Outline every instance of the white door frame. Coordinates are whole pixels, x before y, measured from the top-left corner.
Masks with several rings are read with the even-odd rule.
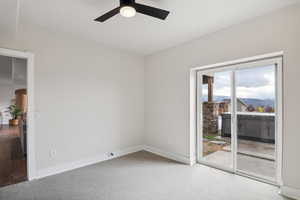
[[[219,168],[223,170],[231,172],[273,184],[282,185],[282,127],[282,115],[283,110],[282,99],[283,98],[282,93],[282,78],[283,52],[276,52],[274,53],[251,57],[237,60],[200,67],[192,68],[190,72],[190,87],[190,119],[193,121],[190,121],[190,132],[191,142],[190,151],[191,155],[196,155],[196,160],[203,164],[207,164],[213,167]],[[234,70],[243,69],[249,67],[261,66],[264,62],[267,64],[276,63],[275,75],[276,77],[276,85],[275,89],[276,103],[275,105],[276,109],[276,118],[275,116],[276,124],[275,131],[276,137],[275,141],[276,149],[276,174],[277,176],[275,181],[270,181],[260,177],[255,174],[244,173],[243,171],[237,169],[237,164],[235,159],[237,147],[237,131],[235,130],[236,126],[236,99],[234,99],[232,109],[233,113],[232,122],[232,135],[235,139],[232,141],[233,159],[233,169],[227,168],[222,167],[224,166],[217,166],[210,163],[206,163],[201,160],[201,155],[197,152],[202,152],[200,147],[198,147],[203,145],[197,145],[199,141],[203,137],[200,137],[202,127],[198,125],[202,121],[200,112],[202,107],[201,103],[197,99],[201,90],[197,90],[201,84],[199,80],[199,71],[225,71],[223,70],[233,71],[231,74],[232,81],[231,86],[231,98],[235,97],[235,74]]]
[[[27,127],[27,177],[29,181],[35,179],[36,173],[35,142],[35,137],[34,126],[35,128],[34,119],[34,55],[33,53],[15,50],[3,48],[0,48],[0,55],[9,57],[26,59],[27,61],[27,79],[28,101],[28,107],[27,118],[28,118]]]

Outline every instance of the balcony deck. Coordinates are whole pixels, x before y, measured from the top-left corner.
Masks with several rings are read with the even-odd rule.
[[[275,145],[267,143],[238,139],[237,169],[248,172],[257,174],[265,177],[269,179],[275,179],[276,172],[275,159]],[[212,140],[205,140],[206,145],[210,145],[216,151],[205,154],[204,160],[208,162],[213,163],[217,165],[222,166],[232,167],[231,159],[232,154],[231,151],[230,138],[222,137],[217,137]],[[217,141],[222,141],[226,144],[217,144],[216,140]]]

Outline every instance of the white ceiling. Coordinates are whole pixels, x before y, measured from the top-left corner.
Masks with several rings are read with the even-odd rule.
[[[172,47],[226,27],[289,5],[293,3],[299,2],[299,0],[136,0],[137,2],[146,4],[169,10],[171,13],[165,22],[163,21],[139,14],[135,17],[130,19],[124,18],[119,15],[103,23],[94,22],[93,19],[118,6],[119,0],[22,0],[1,0],[1,2],[20,1],[20,23],[31,23],[55,31],[60,31],[82,37],[110,46],[138,53],[144,55],[150,54],[168,48]],[[18,12],[13,12],[17,15]]]

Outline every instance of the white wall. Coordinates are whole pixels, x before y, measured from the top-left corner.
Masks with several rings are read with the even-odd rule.
[[[273,52],[284,50],[284,106],[283,177],[284,185],[300,189],[300,172],[299,145],[300,137],[298,125],[299,124],[300,102],[299,88],[300,82],[299,76],[300,72],[300,60],[299,56],[300,48],[300,6],[298,5],[278,11],[266,16],[260,17],[239,25],[234,26],[171,49],[160,52],[146,58],[145,79],[145,120],[146,144],[163,150],[181,155],[186,157],[190,157],[189,118],[189,68],[195,67]]]
[[[0,105],[1,119],[0,123],[7,124],[8,122],[7,118],[9,115],[5,112],[10,104],[14,94],[13,91],[13,82],[11,78],[12,70],[12,59],[8,57],[2,56],[0,56]]]
[[[111,49],[89,41],[85,41],[68,35],[59,34],[42,29],[44,28],[28,25],[22,25],[19,29],[18,38],[11,41],[0,39],[0,46],[29,51],[35,53],[35,93],[36,125],[35,129],[36,139],[36,154],[37,170],[41,170],[70,163],[81,160],[95,157],[113,151],[120,150],[142,144],[142,138],[144,123],[144,63],[143,59],[135,55]],[[50,158],[50,150],[56,150],[56,157]]]
[[[13,70],[12,75],[12,79],[15,86],[15,89],[26,88],[27,84],[27,60],[25,59],[16,58],[12,58],[12,66]]]
[[[11,119],[11,117],[9,113],[7,112],[8,110],[7,108],[11,105],[12,101],[13,97],[14,99],[14,94],[13,85],[12,83],[4,82],[0,81],[0,109],[1,115],[0,120],[0,124],[7,124],[9,123],[9,119]]]

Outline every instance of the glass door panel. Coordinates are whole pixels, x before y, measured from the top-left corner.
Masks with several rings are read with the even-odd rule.
[[[232,100],[232,91],[231,87],[232,83],[232,71],[218,71],[212,72],[206,71],[208,72],[200,72],[198,79],[201,83],[199,89],[198,105],[200,108],[199,117],[201,125],[200,124],[201,129],[199,130],[200,134],[201,149],[199,150],[201,155],[200,160],[205,163],[219,168],[231,170],[233,169],[233,158],[231,130],[232,121],[231,118],[231,112],[232,108],[231,104]]]
[[[270,180],[276,180],[275,143],[275,96],[275,65],[271,65],[269,66],[264,66],[240,69],[235,71],[236,82],[235,86],[236,92],[236,111],[237,146],[236,163],[237,170],[251,175]]]

